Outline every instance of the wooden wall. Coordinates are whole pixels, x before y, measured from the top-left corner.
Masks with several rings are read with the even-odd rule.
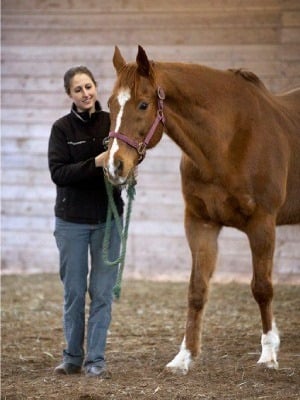
[[[196,62],[220,68],[246,67],[257,73],[271,90],[278,91],[292,88],[300,84],[300,0],[192,0],[185,2],[178,0],[161,1],[157,0],[69,0],[2,0],[2,273],[57,271],[58,258],[53,236],[53,210],[55,189],[49,177],[47,162],[47,144],[52,122],[69,111],[70,103],[64,92],[62,78],[65,70],[74,65],[85,64],[93,71],[99,83],[100,97],[104,109],[114,81],[114,72],[111,61],[115,44],[119,46],[124,56],[130,61],[135,58],[138,44],[142,44],[152,59]],[[184,236],[183,223],[183,206],[179,178],[179,149],[165,136],[162,143],[148,154],[146,161],[139,167],[139,180],[130,231],[127,256],[126,275],[139,278],[187,279],[190,271],[190,256]],[[247,279],[251,273],[251,257],[246,237],[234,229],[224,229],[219,241],[220,253],[217,277],[228,279],[239,276]],[[300,226],[278,228],[275,262],[276,280],[297,279],[300,275]]]

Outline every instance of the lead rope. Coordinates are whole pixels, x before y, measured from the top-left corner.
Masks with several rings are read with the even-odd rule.
[[[103,258],[106,265],[113,266],[118,265],[118,273],[116,283],[113,289],[113,293],[116,299],[120,299],[122,279],[125,262],[126,250],[130,218],[132,209],[132,205],[135,195],[135,190],[136,180],[133,175],[126,187],[127,197],[127,202],[124,229],[122,225],[122,217],[120,217],[113,196],[113,185],[108,180],[106,176],[104,177],[106,189],[108,197],[108,206],[105,230],[103,244]],[[111,233],[112,223],[113,219],[115,220],[118,232],[121,242],[121,248],[119,256],[113,261],[109,260],[109,248]]]

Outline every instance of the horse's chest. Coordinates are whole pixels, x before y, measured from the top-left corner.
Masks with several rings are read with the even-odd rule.
[[[186,202],[187,208],[192,211],[192,213],[206,220],[215,222],[222,225],[240,228],[244,226],[248,218],[247,214],[241,205],[240,199],[239,199],[231,194],[223,188],[215,185],[205,184],[207,185],[200,184],[191,191],[183,192]]]

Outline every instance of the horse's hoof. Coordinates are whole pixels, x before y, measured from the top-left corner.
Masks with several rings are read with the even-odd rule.
[[[172,361],[165,366],[164,371],[165,373],[179,375],[187,375],[188,371],[188,368],[184,367],[181,367],[172,365]]]
[[[262,366],[269,369],[276,369],[276,371],[279,367],[279,365],[277,361],[276,360],[264,361],[259,360],[257,363]]]

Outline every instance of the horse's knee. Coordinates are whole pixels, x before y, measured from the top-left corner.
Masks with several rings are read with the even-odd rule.
[[[257,280],[259,279],[253,279],[251,285],[252,292],[254,297],[258,304],[262,305],[263,304],[268,304],[272,301],[273,295],[273,287],[272,283],[270,279],[263,279]]]

